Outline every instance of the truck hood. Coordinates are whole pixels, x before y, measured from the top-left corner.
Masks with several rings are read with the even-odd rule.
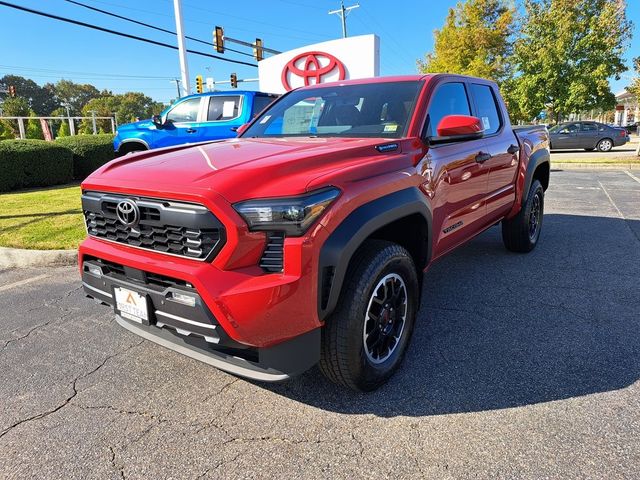
[[[152,127],[155,127],[151,119],[146,119],[148,120],[143,120],[135,122],[124,124],[119,125],[117,129],[120,132],[128,132],[138,130],[148,130]]]
[[[305,192],[310,182],[320,176],[351,165],[362,164],[373,159],[382,160],[390,155],[379,152],[373,147],[384,144],[398,144],[395,154],[400,152],[401,141],[378,138],[355,139],[345,138],[280,138],[274,139],[239,138],[158,152],[143,152],[124,157],[108,164],[91,175],[85,182],[89,188],[102,185],[123,188],[129,186],[160,191],[194,191],[212,190],[223,196],[231,203],[249,198],[291,195]]]

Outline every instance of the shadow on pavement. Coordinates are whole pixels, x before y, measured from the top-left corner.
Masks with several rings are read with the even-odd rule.
[[[355,414],[368,413],[380,416],[422,416],[509,408],[621,389],[638,380],[640,371],[640,243],[630,230],[640,231],[640,222],[612,218],[547,214],[540,245],[526,256],[509,253],[502,246],[499,228],[493,228],[457,251],[437,262],[426,275],[421,309],[411,345],[401,368],[386,386],[375,392],[366,394],[355,393],[331,384],[315,369],[298,378],[283,384],[258,384],[270,391],[325,410]]]

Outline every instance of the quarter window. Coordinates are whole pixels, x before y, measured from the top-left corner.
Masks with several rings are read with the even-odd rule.
[[[188,99],[176,105],[167,115],[167,121],[171,121],[175,123],[186,122],[193,122],[197,121],[198,112],[200,104],[200,97],[196,98]]]
[[[431,102],[429,109],[429,123],[427,136],[431,137],[437,135],[437,127],[440,122],[445,116],[454,114],[461,115],[470,115],[471,113],[465,88],[463,83],[457,82],[446,83],[439,86]]]
[[[240,96],[211,96],[209,102],[207,121],[224,121],[233,119],[239,116]]]
[[[496,100],[491,87],[487,85],[476,84],[472,84],[471,89],[476,105],[478,111],[477,113],[483,125],[485,135],[490,135],[496,133],[501,127],[501,121],[496,102]]]

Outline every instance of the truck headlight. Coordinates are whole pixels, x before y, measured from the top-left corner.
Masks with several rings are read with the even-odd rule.
[[[268,231],[279,230],[284,231],[291,236],[302,236],[341,192],[337,188],[332,187],[315,191],[311,193],[293,197],[259,199],[240,202],[233,205],[235,209],[246,221],[251,231]]]

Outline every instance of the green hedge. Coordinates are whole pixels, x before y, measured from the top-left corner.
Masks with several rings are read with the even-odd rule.
[[[41,140],[2,140],[0,144],[0,191],[7,191],[25,188],[47,186],[68,183],[73,180],[73,155],[70,150],[54,142],[48,142]]]
[[[109,134],[102,134],[98,135],[81,135],[57,138],[55,143],[65,147],[73,152],[73,177],[78,180],[83,180],[96,169],[115,158],[113,143],[113,135]]]

